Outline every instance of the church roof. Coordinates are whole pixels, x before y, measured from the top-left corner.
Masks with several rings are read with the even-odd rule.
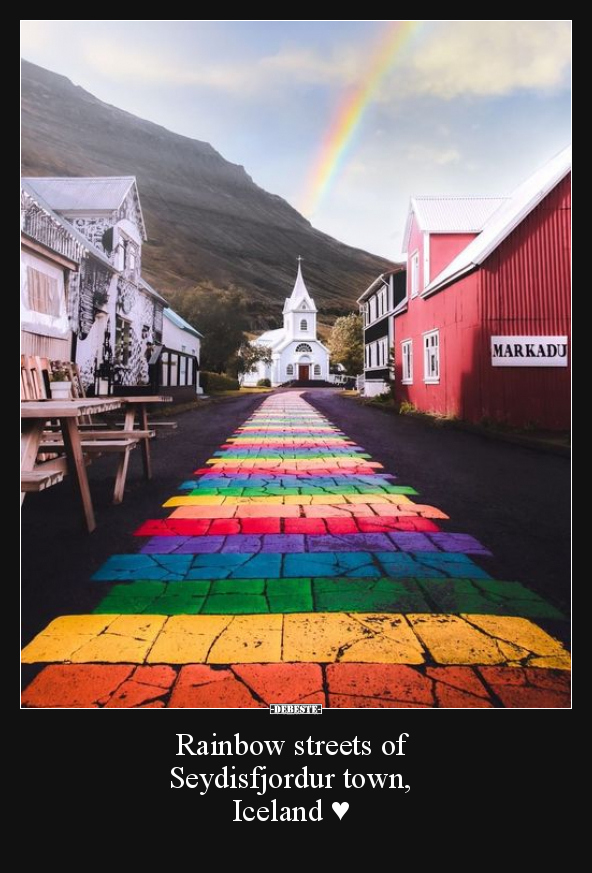
[[[265,344],[274,345],[283,338],[285,331],[283,327],[278,329],[267,331],[256,338],[254,341],[257,344]]]
[[[294,287],[291,296],[286,299],[283,312],[285,313],[299,309],[316,312],[317,310],[313,299],[311,298],[303,278],[301,267],[301,258],[299,258],[297,275]]]

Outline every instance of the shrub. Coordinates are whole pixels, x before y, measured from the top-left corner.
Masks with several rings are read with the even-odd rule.
[[[380,393],[381,394],[376,395],[372,398],[374,402],[383,403],[387,403],[392,401],[392,397],[389,389],[388,391]]]
[[[271,383],[270,379],[266,378],[261,379],[256,382],[256,387],[266,388],[270,388],[271,387]]]
[[[408,401],[405,400],[400,403],[399,410],[399,414],[403,415],[407,414],[411,414],[417,411],[414,405]]]
[[[237,380],[222,374],[215,373],[204,371],[200,371],[200,384],[206,394],[218,391],[235,390],[239,390],[239,384]]]

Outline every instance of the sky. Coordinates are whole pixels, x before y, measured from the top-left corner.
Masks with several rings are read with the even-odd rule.
[[[319,229],[351,245],[395,260],[399,259],[409,199],[414,194],[505,194],[571,141],[571,22],[567,20],[437,20],[415,21],[359,20],[285,21],[143,20],[22,20],[21,51],[23,58],[66,76],[102,100],[189,137],[208,142],[228,160],[243,166],[258,185],[285,198]]]

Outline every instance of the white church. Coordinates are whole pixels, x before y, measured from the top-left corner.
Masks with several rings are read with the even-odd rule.
[[[269,379],[274,387],[290,381],[326,380],[329,374],[329,351],[317,338],[317,308],[306,287],[301,270],[301,258],[298,258],[298,270],[295,284],[291,296],[285,300],[283,312],[284,324],[283,328],[266,332],[254,340],[255,344],[269,347],[273,353],[271,366],[260,361],[254,370],[244,375],[243,386],[255,386],[260,379]]]

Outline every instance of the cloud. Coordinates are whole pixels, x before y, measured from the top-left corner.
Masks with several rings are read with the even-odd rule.
[[[344,86],[355,82],[360,77],[362,58],[358,52],[344,47],[332,57],[326,57],[306,48],[287,48],[272,55],[263,56],[248,62],[238,61],[213,62],[206,56],[183,60],[176,59],[165,51],[136,47],[108,38],[95,38],[87,41],[82,49],[85,61],[96,71],[109,78],[149,84],[158,83],[181,86],[204,86],[216,91],[250,95],[270,93],[287,84],[330,85]]]
[[[437,26],[428,29],[425,38],[418,41],[412,55],[399,75],[395,72],[389,84],[396,78],[404,92],[450,99],[464,95],[485,96],[501,96],[525,89],[543,90],[554,89],[567,84],[571,54],[571,26],[568,20],[468,20],[439,22]]]
[[[45,47],[50,43],[53,21],[35,20],[21,20],[21,51],[24,56],[41,49]]]
[[[571,28],[569,20],[505,20],[425,21],[405,48],[384,81],[376,99],[384,103],[421,96],[449,99],[464,96],[490,97],[507,95],[520,90],[549,90],[567,85],[571,53]],[[344,89],[364,80],[370,46],[351,43],[336,45],[333,51],[320,51],[309,47],[287,46],[272,54],[247,59],[233,56],[212,60],[206,48],[192,58],[179,58],[161,47],[150,49],[110,38],[89,38],[81,47],[85,60],[105,77],[150,84],[205,87],[215,91],[264,99],[295,84]],[[24,22],[33,26],[40,22]]]
[[[461,153],[455,147],[440,148],[429,146],[422,144],[415,144],[408,148],[405,156],[407,160],[414,163],[429,164],[436,164],[440,166],[445,166],[451,164],[456,164],[460,162],[462,158]]]

